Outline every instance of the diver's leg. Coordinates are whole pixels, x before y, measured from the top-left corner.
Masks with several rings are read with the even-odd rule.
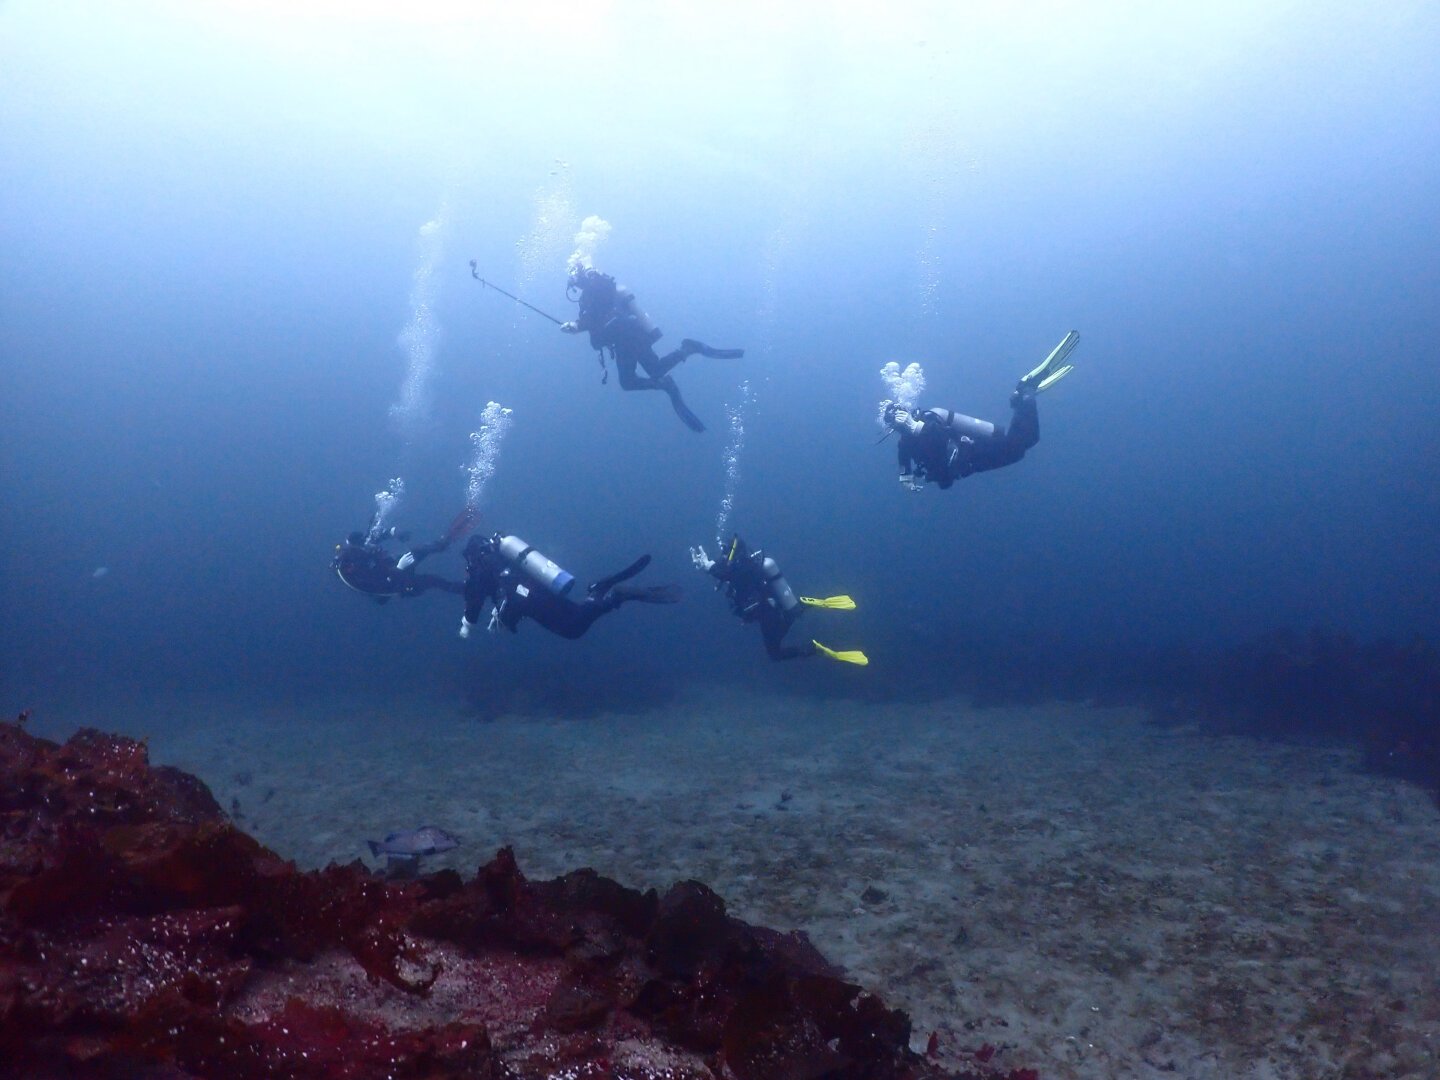
[[[636,375],[636,364],[633,358],[623,359],[617,356],[616,365],[619,384],[622,390],[630,391],[645,390],[664,390],[663,380],[654,378],[643,377]]]
[[[645,364],[646,369],[654,377],[661,378],[670,372],[674,367],[683,362],[696,350],[687,349],[686,345],[691,343],[686,342],[676,349]]]
[[[801,646],[786,646],[782,643],[790,624],[776,614],[762,616],[760,620],[761,631],[766,651],[772,661],[782,661],[814,655],[816,650],[812,642]]]
[[[997,428],[990,438],[978,442],[972,447],[969,460],[975,472],[987,471],[1014,464],[1023,458],[1027,450],[1039,441],[1039,421],[1034,394],[1012,394],[1013,415],[1009,427],[1005,429]]]
[[[617,358],[618,381],[623,390],[663,390],[670,399],[673,409],[687,427],[698,433],[705,432],[705,425],[686,405],[673,378],[667,375],[662,378],[642,378],[635,375],[635,366],[632,361],[628,366]]]
[[[567,639],[574,640],[583,636],[597,619],[618,606],[618,601],[612,601],[608,596],[600,599],[588,598],[578,603],[568,600],[548,611],[543,625],[552,632]]]
[[[682,340],[680,346],[663,357],[646,366],[652,375],[657,377],[662,376],[693,355],[699,355],[714,359],[738,359],[744,356],[744,349],[721,349],[713,348],[700,341],[686,338]]]
[[[1006,441],[1013,447],[1018,448],[1019,456],[1038,443],[1040,435],[1038,411],[1034,395],[1022,394],[1012,401],[1013,416],[1006,432]]]

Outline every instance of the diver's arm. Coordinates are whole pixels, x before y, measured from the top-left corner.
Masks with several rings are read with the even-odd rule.
[[[397,568],[402,571],[417,564],[431,555],[444,551],[450,546],[451,540],[447,537],[442,537],[432,542],[415,546],[401,555],[397,562]]]

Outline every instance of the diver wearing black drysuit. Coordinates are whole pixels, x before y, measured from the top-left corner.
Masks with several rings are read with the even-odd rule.
[[[910,413],[894,402],[885,403],[883,422],[899,435],[897,450],[900,484],[911,490],[919,490],[927,480],[947,490],[957,479],[1014,464],[1039,442],[1040,430],[1035,394],[1052,386],[1074,368],[1065,361],[1078,343],[1078,335],[1072,330],[1041,364],[1019,380],[1010,398],[1012,418],[1008,428],[946,409],[926,409]]]
[[[946,490],[958,479],[1018,462],[1039,441],[1039,419],[1033,394],[1023,394],[1017,390],[1011,397],[1012,419],[1008,428],[945,409],[927,409],[911,414],[897,408],[887,409],[885,420],[899,434],[897,452],[901,484],[915,491],[927,480]]]
[[[622,571],[591,585],[581,601],[570,600],[567,595],[575,583],[572,575],[516,537],[497,534],[491,537],[472,536],[464,551],[468,575],[464,586],[465,608],[458,634],[466,639],[478,621],[486,602],[492,605],[491,628],[498,624],[515,633],[522,618],[529,617],[551,632],[571,640],[581,637],[597,619],[631,600],[655,604],[676,603],[680,598],[680,589],[673,585],[646,587],[622,584],[641,572],[650,563],[650,555],[644,555]]]
[[[385,604],[392,596],[413,597],[432,589],[462,595],[465,586],[460,582],[448,580],[435,575],[416,573],[415,566],[424,559],[449,547],[455,537],[447,535],[431,543],[419,545],[396,557],[382,546],[384,541],[390,539],[403,541],[409,537],[392,527],[381,531],[373,542],[367,533],[351,532],[343,544],[336,546],[332,566],[343,583],[352,589],[370,596],[379,604]]]
[[[744,622],[758,622],[767,654],[773,662],[822,654],[833,659],[862,666],[869,663],[861,651],[835,651],[814,640],[801,645],[783,645],[783,639],[803,611],[803,604],[852,611],[855,603],[847,596],[818,599],[797,597],[784,577],[774,559],[759,550],[752,551],[736,533],[722,559],[711,560],[702,546],[691,547],[690,552],[694,566],[715,578],[724,588],[734,613]]]
[[[616,283],[614,278],[589,267],[577,264],[570,272],[567,294],[579,304],[577,320],[561,324],[561,331],[572,334],[588,331],[591,345],[600,355],[603,366],[605,349],[616,363],[621,388],[625,390],[662,390],[667,394],[677,415],[692,431],[703,432],[706,427],[684,402],[671,372],[675,366],[696,354],[719,359],[743,358],[744,349],[715,349],[692,339],[683,339],[680,347],[660,358],[653,347],[663,334],[637,304],[633,293]],[[636,375],[637,366],[644,369],[648,378]]]

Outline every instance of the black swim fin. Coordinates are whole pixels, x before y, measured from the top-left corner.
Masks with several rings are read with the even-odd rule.
[[[681,420],[694,432],[703,433],[706,429],[702,421],[686,406],[674,381],[667,376],[665,381],[669,384],[663,387],[668,395],[674,410]]]
[[[618,603],[632,600],[652,604],[671,604],[678,603],[684,594],[680,586],[673,584],[649,586],[622,585],[615,587],[612,594]]]
[[[651,560],[651,555],[645,554],[624,569],[608,577],[597,581],[589,586],[588,591],[589,596],[599,596],[610,590],[620,583],[628,580],[637,575],[647,567]]]
[[[697,354],[714,359],[737,359],[744,357],[744,349],[716,349],[694,339],[682,339],[681,348],[689,354]]]

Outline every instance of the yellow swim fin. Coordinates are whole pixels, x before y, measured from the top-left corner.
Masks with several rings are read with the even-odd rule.
[[[823,598],[815,598],[802,596],[798,598],[801,603],[805,605],[836,610],[855,610],[856,604],[848,594]]]
[[[1048,389],[1073,370],[1073,365],[1066,364],[1045,377],[1036,386],[1037,393]]]
[[[823,655],[835,660],[860,666],[867,666],[869,662],[868,657],[860,650],[842,651],[836,651],[812,639],[812,642]]]
[[[1038,391],[1052,386],[1072,370],[1073,365],[1066,365],[1066,360],[1079,342],[1079,334],[1072,329],[1046,358],[1020,380],[1021,385],[1034,387]]]

